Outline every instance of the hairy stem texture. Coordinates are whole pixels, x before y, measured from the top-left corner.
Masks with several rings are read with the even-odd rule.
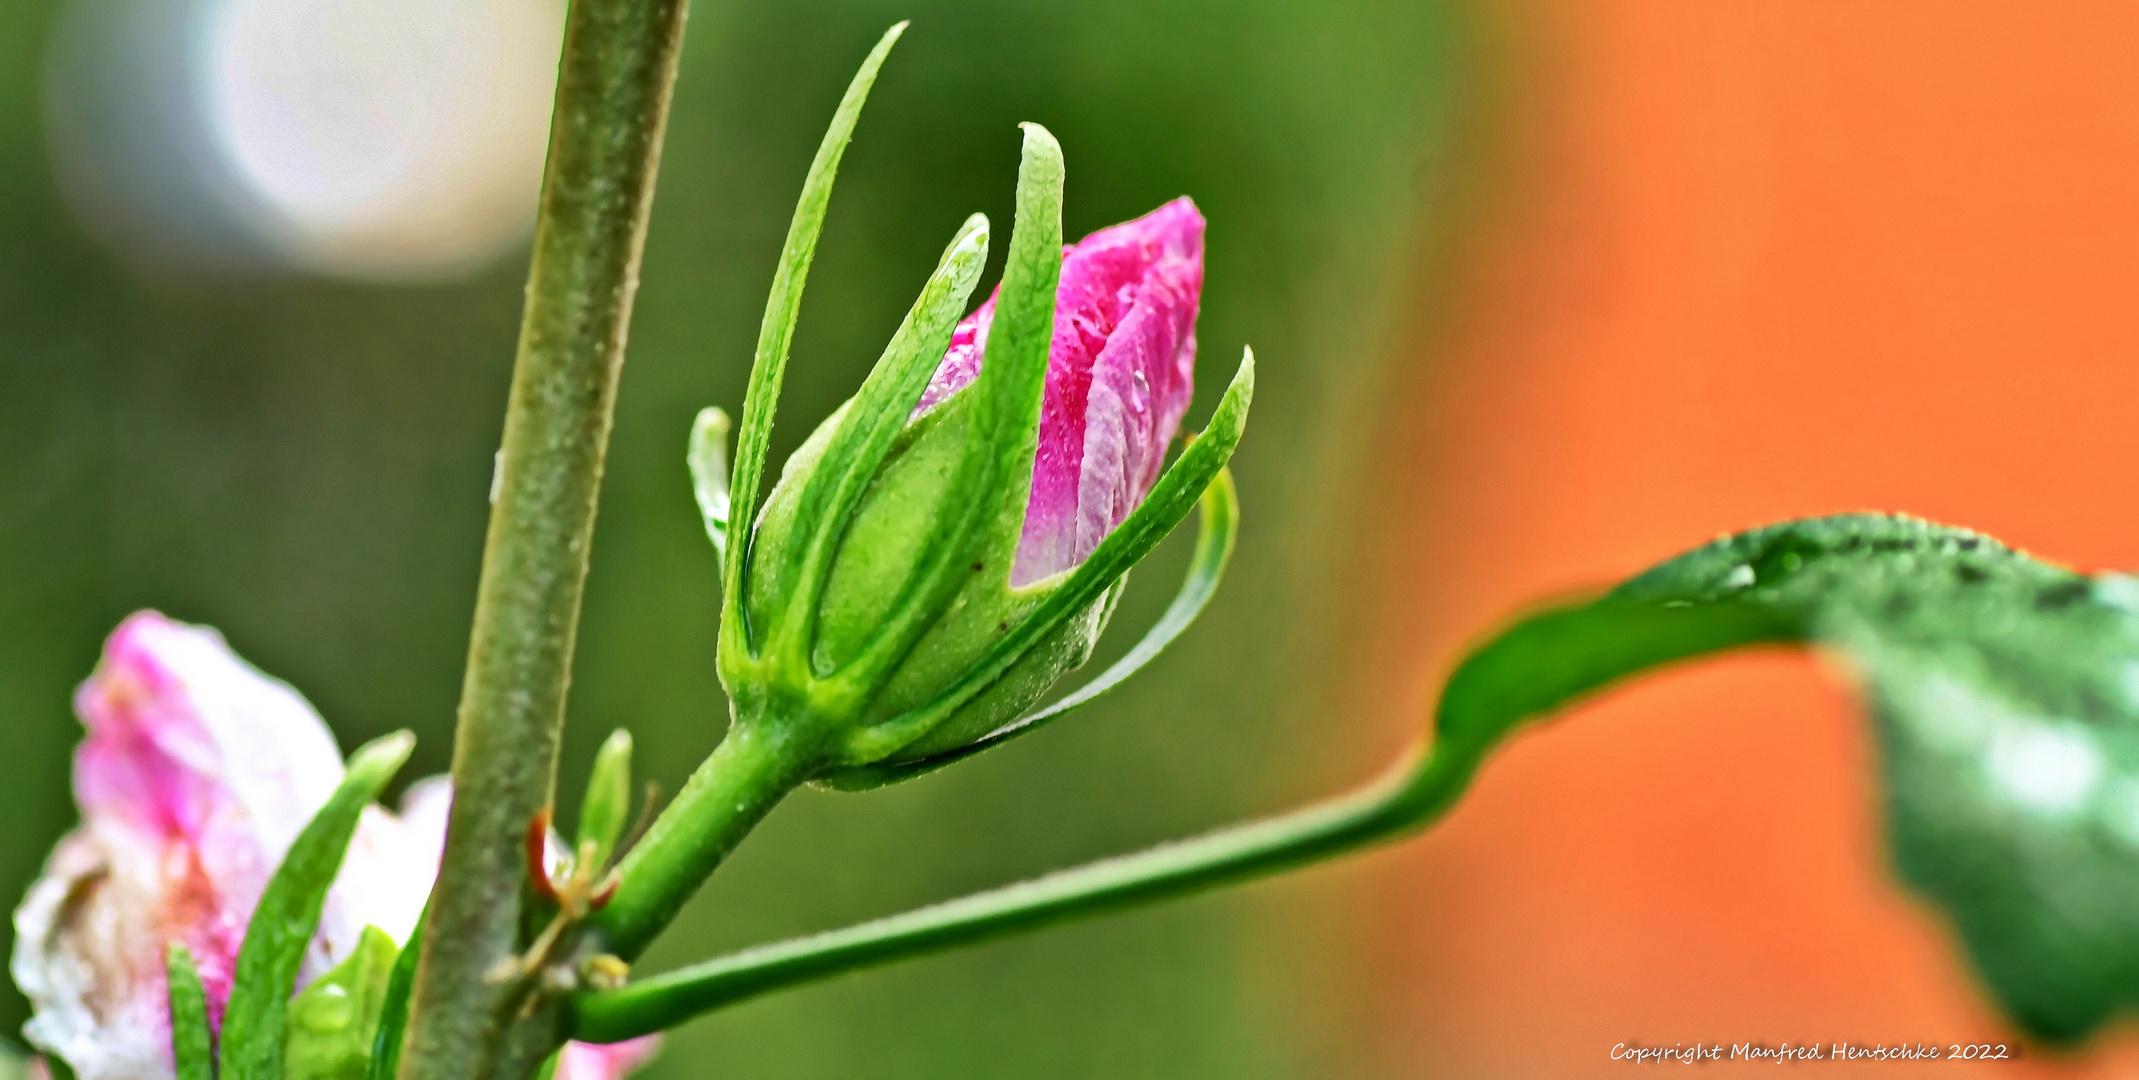
[[[688,0],[575,0],[568,17],[526,304],[503,437],[499,478],[486,544],[453,758],[456,791],[443,862],[424,937],[401,1080],[520,1079],[535,1066],[520,1060],[554,1037],[529,1033],[515,1003],[484,976],[517,948],[523,870],[519,840],[532,816],[549,803],[606,448]]]

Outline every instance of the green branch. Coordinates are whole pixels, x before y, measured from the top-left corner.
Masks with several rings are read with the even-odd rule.
[[[510,1015],[483,976],[517,948],[523,871],[520,839],[532,815],[549,803],[600,486],[634,292],[688,0],[575,0],[566,29],[525,311],[511,390],[457,728],[453,767],[456,792],[438,888],[428,920],[401,1076],[408,1080],[516,1077],[517,1064],[498,1060]]]
[[[577,995],[568,1021],[575,1038],[609,1042],[663,1029],[694,1016],[759,994],[891,961],[946,950],[1055,922],[1148,903],[1290,869],[1407,833],[1438,818],[1457,800],[1485,755],[1513,723],[1545,713],[1628,672],[1744,640],[1706,622],[1692,635],[1599,634],[1579,620],[1594,609],[1588,605],[1538,616],[1472,657],[1451,681],[1439,715],[1444,736],[1427,755],[1413,754],[1386,776],[1347,795],[1297,811],[828,933],[762,946],[607,991]]]
[[[1600,598],[1544,609],[1513,624],[1467,657],[1447,682],[1435,716],[1433,747],[1354,793],[1302,810],[836,931],[758,947],[572,1001],[569,1024],[576,1037],[602,1042],[648,1033],[751,996],[897,959],[941,951],[1049,923],[1166,899],[1293,868],[1406,834],[1439,819],[1453,806],[1486,756],[1519,726],[1635,674],[1698,656],[1753,644],[1814,641],[1850,656],[1867,674],[1884,713],[1902,722],[1920,708],[1952,730],[1958,710],[1979,710],[1981,724],[2076,715],[2110,700],[2139,652],[2139,589],[2123,578],[2098,584],[1963,531],[1899,518],[1859,515],[1794,523],[1730,537],[1661,565]],[[1904,853],[1904,868],[1935,892],[1951,892],[1968,928],[1967,898],[2003,887],[1997,915],[2042,914],[2044,945],[2025,935],[1986,936],[1991,948],[2029,948],[2022,961],[1994,951],[1982,961],[1990,977],[2071,958],[2056,950],[2057,911],[2017,872],[1953,883],[2001,845],[2018,854],[2070,839],[2000,803],[1973,834],[1933,837],[1964,855]],[[2073,1004],[2069,988],[2095,973],[2077,970],[2054,1002],[2036,984],[1997,985],[2017,1018],[2035,1031],[2068,1036],[2099,1021],[2116,999],[2103,995]],[[1934,753],[1896,741],[1894,769],[1930,776],[1917,796],[1950,800],[1970,766],[1941,764]],[[2086,955],[2105,955],[2139,938],[2111,936]],[[2139,700],[2103,723],[2139,723]]]

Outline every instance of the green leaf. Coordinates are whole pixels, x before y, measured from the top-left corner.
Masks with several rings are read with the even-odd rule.
[[[308,945],[317,928],[324,901],[343,860],[364,808],[375,800],[406,759],[414,743],[413,735],[402,731],[367,743],[352,756],[343,782],[295,840],[261,896],[239,951],[223,1031],[222,1075],[229,1080],[280,1080],[284,1072],[287,1037],[287,1006]]]
[[[1893,856],[1904,879],[1945,910],[1993,996],[2031,1034],[2055,1041],[2083,1037],[2118,1008],[2139,1003],[2139,699],[2139,583],[2120,575],[2084,576],[2028,557],[1975,533],[1901,518],[1852,516],[1794,523],[1728,538],[1644,574],[1598,602],[1527,619],[1468,661],[1447,696],[1470,707],[1443,711],[1443,736],[1478,742],[1496,741],[1514,719],[1555,707],[1581,686],[1680,657],[1758,640],[1814,639],[1848,659],[1864,680],[1877,725]]]
[[[390,977],[400,950],[389,935],[375,927],[366,926],[354,951],[339,965],[311,983],[289,1003],[286,1080],[367,1080]]]
[[[1201,497],[1201,521],[1196,547],[1184,583],[1169,607],[1138,643],[1113,665],[1073,693],[1032,712],[963,747],[917,760],[833,771],[820,777],[820,783],[839,790],[860,791],[915,778],[1029,733],[1100,696],[1131,677],[1159,655],[1196,620],[1217,589],[1234,546],[1238,523],[1238,502],[1230,472],[1222,469]]]
[[[731,426],[728,414],[716,407],[709,407],[700,411],[695,419],[689,436],[686,459],[693,483],[693,494],[701,512],[704,527],[717,552],[725,560],[730,515],[730,495],[726,443]]]
[[[166,960],[170,1021],[176,1080],[214,1080],[214,1061],[206,995],[193,961],[183,946],[173,942],[167,949]]]
[[[409,1011],[410,1001],[421,953],[421,945],[430,910],[428,897],[425,906],[393,964],[381,1002],[370,1058],[367,1080],[395,1080]]]
[[[808,172],[774,276],[746,392],[731,488],[730,520],[748,523],[755,519],[775,413],[805,283],[818,241],[838,166],[883,61],[908,24],[903,21],[890,29],[871,51],[847,89]],[[722,652],[750,652],[750,634],[743,622],[742,582],[749,543],[726,545],[723,575]]]
[[[632,737],[627,730],[620,728],[613,731],[597,752],[578,818],[575,858],[586,855],[594,867],[605,866],[629,824],[633,808],[632,791]]]

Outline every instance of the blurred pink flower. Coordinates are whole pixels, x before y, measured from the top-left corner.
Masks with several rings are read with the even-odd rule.
[[[1014,585],[1029,584],[1079,564],[1148,494],[1193,393],[1194,329],[1202,287],[1204,218],[1185,196],[1130,222],[1103,229],[1066,249],[1059,285],[1031,495],[1012,579]],[[917,416],[970,383],[978,375],[998,298],[994,296],[958,325],[944,360],[916,408]]]
[[[100,664],[76,695],[75,706],[89,733],[75,753],[74,788],[83,823],[62,839],[15,914],[14,978],[34,1008],[23,1032],[37,1049],[66,1060],[81,1080],[151,1080],[172,1075],[164,953],[170,941],[186,946],[201,973],[215,1024],[229,995],[233,964],[252,910],[283,854],[343,777],[342,758],[328,729],[301,694],[238,659],[216,632],[143,611],[130,617],[108,638]],[[347,957],[365,924],[377,926],[399,942],[407,939],[428,894],[442,847],[450,788],[442,776],[412,784],[398,816],[375,806],[365,812],[325,909],[300,985]],[[559,1074],[560,1080],[613,1080],[637,1062],[617,1054],[615,1066]]]
[[[659,1049],[660,1036],[652,1035],[612,1044],[567,1043],[560,1053],[558,1066],[551,1080],[609,1080],[625,1076],[652,1059]]]

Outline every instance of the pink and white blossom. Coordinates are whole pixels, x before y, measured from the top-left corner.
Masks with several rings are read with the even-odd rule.
[[[75,753],[74,790],[83,821],[62,839],[16,913],[12,974],[35,1010],[23,1033],[39,1051],[66,1060],[81,1080],[158,1080],[173,1076],[163,955],[169,942],[185,945],[200,971],[215,1025],[228,998],[235,959],[253,908],[286,850],[343,778],[342,758],[326,726],[302,695],[237,658],[217,632],[142,611],[124,621],[106,642],[101,660],[74,700],[88,734]],[[375,806],[366,810],[330,896],[299,983],[308,982],[346,957],[367,924],[405,943],[436,875],[451,788],[441,776],[412,784],[398,815]],[[557,1080],[616,1080],[652,1051],[644,1047],[574,1056],[573,1071],[559,1070]]]

